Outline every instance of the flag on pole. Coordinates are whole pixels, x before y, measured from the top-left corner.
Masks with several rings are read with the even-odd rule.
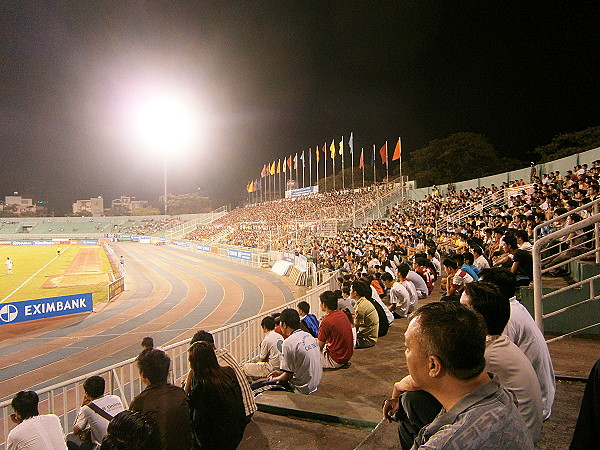
[[[375,145],[373,145],[373,149],[372,156],[371,164],[374,168],[375,166],[376,161],[375,156]]]
[[[339,155],[341,155],[343,160],[343,136],[341,140],[339,143]]]
[[[251,192],[250,187],[250,183],[248,183],[246,187],[247,192],[249,193]]]
[[[364,147],[361,151],[359,163],[359,168],[364,168]]]
[[[327,158],[327,155],[326,144],[325,142],[322,148],[323,154],[324,152],[325,157],[324,158],[326,162]]]
[[[401,138],[399,137],[398,141],[393,154],[392,161],[395,161],[401,159]]]
[[[330,146],[330,153],[331,159],[333,159],[335,158],[336,150],[335,144],[335,140],[332,140],[332,142]]]
[[[279,159],[278,161],[276,173],[279,174],[281,171],[281,162]]]
[[[287,159],[288,158],[284,158],[284,160],[282,166],[282,170],[284,174],[286,173]]]
[[[381,160],[382,164],[387,164],[388,157],[387,152],[387,140],[386,142],[382,147],[379,152],[380,152]]]
[[[320,161],[320,150],[318,145],[317,144],[316,151],[316,159],[317,165]]]
[[[276,166],[274,161],[271,165],[269,173],[271,174],[269,175],[274,175],[275,173]]]
[[[302,162],[302,166],[304,169],[305,165],[305,160],[304,151],[303,151],[300,157],[300,159]]]
[[[286,158],[288,169],[290,169],[290,173],[292,170],[292,157],[291,155]]]
[[[293,168],[296,169],[297,169],[297,158],[298,160],[297,152],[293,159]]]
[[[352,156],[352,160],[353,158],[353,134],[351,131],[351,135],[349,139],[348,144],[350,149],[350,153]]]

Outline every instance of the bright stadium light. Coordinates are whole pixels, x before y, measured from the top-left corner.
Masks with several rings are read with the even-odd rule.
[[[190,96],[180,92],[170,92],[166,89],[154,87],[137,92],[136,101],[132,102],[133,109],[129,111],[133,119],[133,131],[137,142],[141,143],[146,150],[157,156],[162,156],[164,167],[164,214],[167,215],[167,158],[175,156],[191,150],[198,141],[202,124],[201,115],[196,107],[190,100]]]
[[[139,104],[135,120],[135,130],[140,140],[148,149],[163,153],[168,153],[185,151],[194,143],[198,136],[199,126],[198,114],[185,99],[176,96],[160,95],[154,95],[145,99]]]

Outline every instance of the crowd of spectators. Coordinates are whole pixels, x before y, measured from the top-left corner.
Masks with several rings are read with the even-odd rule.
[[[139,235],[148,236],[162,231],[184,222],[184,220],[178,217],[162,217],[157,219],[153,218],[146,218],[139,220],[133,219],[129,219],[126,224],[119,225],[115,228],[114,233],[122,234]]]

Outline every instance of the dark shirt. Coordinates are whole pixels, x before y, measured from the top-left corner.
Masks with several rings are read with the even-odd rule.
[[[134,398],[129,407],[130,410],[148,414],[152,416],[158,424],[160,432],[163,450],[186,450],[192,448],[192,437],[189,419],[188,397],[180,387],[165,383],[157,383],[150,385]]]
[[[522,275],[527,276],[530,280],[533,279],[533,263],[532,256],[529,252],[519,249],[518,249],[513,257],[513,262],[518,262],[519,264],[516,275]]]
[[[246,417],[241,389],[234,371],[229,367],[224,367],[225,376],[223,380],[222,390],[218,389],[214,381],[209,378],[201,379],[197,378],[196,383],[189,396],[190,401],[191,421],[194,433],[203,450],[214,449],[235,449],[241,442],[246,424]]]

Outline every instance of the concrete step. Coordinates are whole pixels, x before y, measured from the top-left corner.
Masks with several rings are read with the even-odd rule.
[[[294,393],[278,391],[266,391],[255,398],[259,411],[274,414],[348,425],[363,428],[374,429],[382,419],[381,409],[361,403],[339,399],[320,397],[316,395],[305,395]]]

